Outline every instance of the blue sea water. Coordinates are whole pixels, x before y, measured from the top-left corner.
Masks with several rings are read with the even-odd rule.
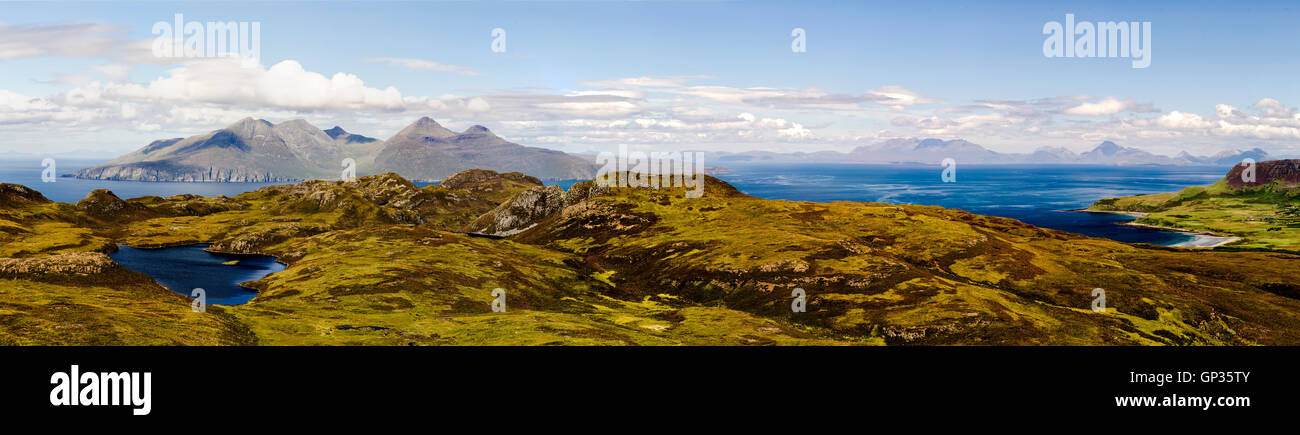
[[[745,193],[763,198],[822,202],[837,201],[857,201],[933,205],[965,210],[973,213],[1012,218],[1038,226],[1134,243],[1173,244],[1192,239],[1188,234],[1118,225],[1134,218],[1112,214],[1067,212],[1086,207],[1100,198],[1177,191],[1190,186],[1211,184],[1224,176],[1230,167],[1038,165],[959,165],[955,184],[941,182],[941,166],[845,164],[794,164],[772,165],[754,164],[727,167],[730,173],[718,176]]]
[[[206,303],[230,305],[245,303],[256,295],[254,291],[238,286],[238,283],[257,280],[271,273],[283,270],[285,266],[275,261],[274,257],[258,255],[239,255],[211,253],[204,250],[208,245],[198,244],[188,246],[153,249],[140,249],[122,245],[110,257],[127,268],[150,276],[164,286],[179,294],[189,297],[195,288],[205,289]],[[238,259],[238,264],[228,265],[222,263]]]

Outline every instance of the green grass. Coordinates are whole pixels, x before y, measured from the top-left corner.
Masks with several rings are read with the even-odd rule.
[[[1285,189],[1270,185],[1251,188],[1231,189],[1221,180],[1209,186],[1189,187],[1179,192],[1104,199],[1096,202],[1088,209],[1098,211],[1126,211],[1147,213],[1134,222],[1141,224],[1214,233],[1241,237],[1230,247],[1295,251],[1300,249],[1300,219],[1294,210],[1300,206],[1300,189]]]

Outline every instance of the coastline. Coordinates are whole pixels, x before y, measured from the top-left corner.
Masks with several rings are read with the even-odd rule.
[[[1194,237],[1190,240],[1166,246],[1185,248],[1212,248],[1239,241],[1240,237],[1219,234],[1205,231],[1193,230],[1144,224],[1132,221],[1119,224],[1128,226],[1189,234]],[[1118,214],[1138,218],[1147,217],[1149,213],[1121,211],[1112,211],[1081,209],[1071,210],[1076,212],[1099,213]]]
[[[1194,239],[1174,244],[1167,246],[1174,247],[1184,247],[1211,248],[1221,246],[1241,240],[1241,237],[1223,235],[1204,231],[1192,230],[1143,224],[1134,222],[1127,222],[1122,225],[1184,233],[1192,235]]]
[[[1137,218],[1146,217],[1150,213],[1123,211],[1095,210],[1087,209],[1075,209],[1066,211],[1073,212],[1098,213],[1111,214],[1116,214],[1134,217]]]

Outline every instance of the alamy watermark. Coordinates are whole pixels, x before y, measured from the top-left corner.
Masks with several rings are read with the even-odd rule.
[[[501,288],[496,288],[491,291],[492,300],[490,304],[491,311],[495,313],[506,312],[506,291]]]
[[[236,57],[255,60],[260,59],[260,35],[261,23],[244,21],[212,22],[185,21],[183,14],[176,13],[173,22],[159,21],[152,26],[152,34],[156,36],[152,46],[153,56],[161,58],[193,58]]]
[[[1064,25],[1056,21],[1049,21],[1043,26],[1042,33],[1047,36],[1042,47],[1043,54],[1049,58],[1100,58],[1107,57],[1132,58],[1132,68],[1146,68],[1151,64],[1152,48],[1151,21],[1138,22],[1112,21],[1094,23],[1086,21],[1076,22],[1074,14],[1066,14]]]
[[[205,313],[207,305],[206,291],[202,288],[195,288],[191,293],[192,300],[191,303],[191,307],[192,311],[197,312]]]
[[[344,159],[341,161],[342,167],[341,180],[346,181],[351,181],[356,178],[357,166],[355,159],[349,157]]]
[[[42,168],[41,178],[42,182],[49,183],[56,182],[56,161],[52,158],[46,158],[42,160]]]
[[[655,189],[677,187],[686,188],[686,198],[698,198],[704,195],[705,172],[703,152],[655,152],[629,151],[627,145],[620,145],[618,155],[608,152],[602,152],[596,158],[596,163],[601,166],[594,180],[597,185],[604,187],[646,187]]]
[[[78,364],[72,364],[69,371],[54,372],[50,377],[51,390],[48,402],[53,406],[122,406],[133,407],[132,411],[133,415],[148,415],[151,411],[151,372],[97,372],[91,371],[81,372]]]
[[[490,47],[492,52],[497,53],[504,53],[508,50],[506,45],[507,37],[506,31],[502,28],[495,28],[491,30],[492,41]]]
[[[1241,179],[1243,183],[1255,183],[1257,179],[1256,176],[1256,161],[1250,158],[1246,158],[1239,164],[1245,168],[1241,173]]]
[[[1106,297],[1105,290],[1100,288],[1095,288],[1091,291],[1091,295],[1095,298],[1092,300],[1091,307],[1092,311],[1098,313],[1106,313]]]
[[[955,159],[951,158],[944,158],[940,164],[942,168],[941,175],[941,182],[946,183],[956,183],[957,179],[957,163]]]

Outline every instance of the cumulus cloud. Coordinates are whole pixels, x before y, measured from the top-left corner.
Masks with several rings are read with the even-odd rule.
[[[205,104],[244,108],[252,110],[285,109],[302,111],[325,110],[402,110],[404,98],[394,86],[383,89],[367,87],[360,78],[352,74],[338,73],[328,77],[322,74],[305,70],[301,64],[292,60],[283,61],[267,68],[250,59],[224,58],[190,60],[182,66],[169,70],[165,76],[146,84],[112,82],[104,84],[95,82],[67,93],[70,99],[82,104],[91,104],[101,99],[159,103],[164,102],[189,105]]]
[[[1112,97],[1096,102],[1084,102],[1078,105],[1065,110],[1064,113],[1074,115],[1094,116],[1107,115],[1113,115],[1118,113],[1127,111],[1134,112],[1150,112],[1155,110],[1149,105],[1142,105],[1135,103],[1133,99],[1121,100]]]
[[[1279,101],[1272,98],[1262,98],[1255,103],[1252,107],[1260,111],[1262,116],[1268,118],[1294,118],[1296,115],[1296,109],[1287,107]]]

